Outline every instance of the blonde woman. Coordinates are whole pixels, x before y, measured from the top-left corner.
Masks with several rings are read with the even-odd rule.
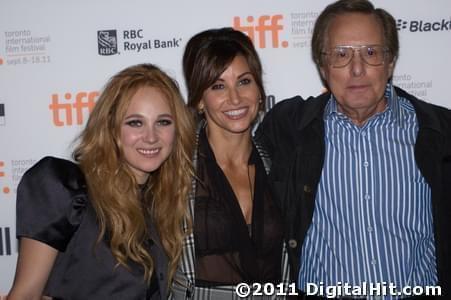
[[[95,107],[84,130],[79,137],[79,143],[73,154],[76,163],[52,157],[43,158],[24,175],[18,188],[17,207],[17,234],[20,241],[19,255],[15,279],[8,299],[40,299],[45,296],[55,299],[166,299],[169,287],[181,254],[183,238],[182,224],[187,215],[186,198],[190,187],[192,134],[193,124],[185,106],[176,83],[156,66],[149,64],[142,64],[127,68],[112,77],[106,86]]]

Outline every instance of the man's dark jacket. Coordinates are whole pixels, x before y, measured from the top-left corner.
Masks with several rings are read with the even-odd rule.
[[[256,134],[256,139],[267,147],[272,159],[270,178],[273,185],[276,199],[282,211],[285,224],[285,237],[288,248],[291,270],[291,278],[298,278],[300,251],[307,231],[311,223],[313,214],[315,198],[323,166],[325,153],[324,130],[324,109],[330,97],[328,92],[315,98],[311,97],[305,101],[299,96],[279,102],[265,117]],[[451,295],[451,110],[427,103],[418,99],[399,88],[395,88],[397,95],[407,99],[413,104],[419,124],[419,130],[415,146],[415,160],[422,174],[430,186],[432,197],[432,206],[438,276],[439,284],[442,288],[442,295]]]

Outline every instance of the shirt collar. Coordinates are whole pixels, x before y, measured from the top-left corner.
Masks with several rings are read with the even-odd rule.
[[[384,95],[387,100],[387,104],[386,109],[382,112],[377,115],[381,116],[384,115],[392,121],[396,123],[400,126],[402,126],[403,115],[400,106],[396,92],[393,85],[391,81],[387,83]],[[336,116],[346,118],[343,114],[338,111],[338,105],[336,99],[332,93],[325,108],[324,115],[325,119],[329,119],[333,116]]]

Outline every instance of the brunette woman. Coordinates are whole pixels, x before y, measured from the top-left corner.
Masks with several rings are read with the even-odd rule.
[[[270,283],[277,284],[288,281],[286,254],[282,238],[282,222],[278,208],[274,202],[269,187],[267,175],[270,163],[264,149],[252,140],[252,128],[260,112],[264,111],[265,93],[263,86],[261,62],[251,41],[244,33],[230,28],[208,30],[195,35],[188,41],[183,58],[183,67],[188,93],[188,106],[197,111],[199,119],[194,160],[196,175],[193,182],[193,191],[190,201],[193,230],[188,232],[180,267],[173,285],[173,294],[176,299],[237,299],[235,288],[240,282],[253,283]]]

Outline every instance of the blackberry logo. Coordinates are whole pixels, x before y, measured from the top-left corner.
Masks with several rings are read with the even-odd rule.
[[[0,104],[0,125],[5,125],[5,104],[1,103]]]
[[[451,17],[449,20],[445,19],[440,20],[431,22],[422,20],[416,20],[406,21],[401,19],[397,19],[397,27],[398,31],[407,29],[411,32],[428,32],[435,31],[433,32],[444,31],[451,31]]]
[[[97,32],[98,42],[98,54],[103,56],[107,56],[116,54],[118,53],[117,42],[117,31],[115,30],[103,30]]]
[[[397,22],[397,29],[399,30],[408,28],[407,27],[408,22],[401,19],[398,19]]]
[[[7,255],[11,255],[11,245],[12,243],[10,233],[10,228],[8,227],[3,227],[5,228],[0,227],[0,256]]]

